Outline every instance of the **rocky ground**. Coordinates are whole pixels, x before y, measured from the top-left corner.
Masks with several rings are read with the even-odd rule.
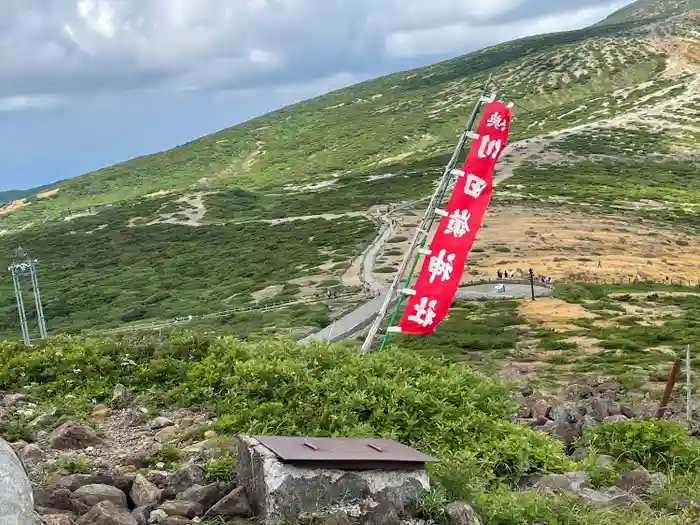
[[[243,523],[255,518],[244,487],[237,485],[235,470],[236,442],[219,436],[212,428],[214,421],[204,413],[184,410],[153,413],[135,403],[126,389],[118,385],[109,405],[94,405],[90,421],[83,422],[72,419],[57,420],[51,411],[42,412],[24,394],[8,393],[2,399],[0,421],[9,421],[17,414],[33,417],[25,432],[26,439],[11,443],[27,469],[33,484],[36,510],[44,525],[163,525]],[[629,403],[618,401],[622,388],[618,383],[602,380],[596,383],[571,385],[555,398],[547,398],[523,382],[514,394],[520,408],[513,419],[562,439],[575,462],[593,459],[603,469],[615,459],[604,455],[589,456],[589,450],[577,447],[577,440],[588,426],[631,418],[649,417],[657,407],[646,402]],[[596,489],[588,474],[582,470],[544,476],[526,481],[522,488],[548,493],[569,493],[584,503],[596,506],[636,506],[649,509],[644,500],[646,493],[665,485],[667,476],[638,468],[624,469],[608,486]],[[444,518],[453,525],[479,524],[480,520],[468,504],[456,502],[444,509]],[[419,522],[379,508],[360,523],[388,525]],[[343,525],[352,521],[349,516],[326,516],[323,522]],[[671,415],[679,411],[672,405],[668,410]]]

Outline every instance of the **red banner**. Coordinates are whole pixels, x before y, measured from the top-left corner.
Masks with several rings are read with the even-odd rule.
[[[486,105],[476,132],[478,136],[473,142],[445,210],[437,210],[442,217],[425,258],[413,289],[415,293],[410,297],[399,326],[401,333],[422,334],[431,333],[448,312],[460,283],[469,251],[472,246],[491,198],[493,190],[493,169],[507,142],[511,111],[506,105],[497,100]]]

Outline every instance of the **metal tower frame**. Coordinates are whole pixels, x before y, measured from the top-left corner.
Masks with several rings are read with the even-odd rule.
[[[37,259],[32,260],[20,245],[15,252],[14,258],[12,263],[8,268],[12,276],[18,311],[23,342],[27,346],[31,345],[31,341],[25,306],[21,285],[23,277],[29,277],[31,282],[37,316],[40,338],[47,339],[47,332],[36,269]]]
[[[386,294],[383,304],[377,314],[361,347],[362,353],[370,350],[382,322],[387,314],[389,308],[399,290],[402,278],[412,257],[414,258],[412,267],[407,278],[407,284],[411,279],[420,254],[418,250],[422,249],[426,243],[432,226],[436,218],[435,209],[439,207],[446,191],[453,178],[453,171],[468,140],[473,137],[472,129],[481,108],[482,103],[495,100],[496,91],[489,98],[486,95],[493,80],[490,74],[479,94],[467,123],[437,185],[421,221],[417,226],[411,243],[405,254],[403,259]],[[399,297],[392,319],[396,317],[402,302]],[[384,347],[388,340],[388,331],[383,338],[380,350]]]

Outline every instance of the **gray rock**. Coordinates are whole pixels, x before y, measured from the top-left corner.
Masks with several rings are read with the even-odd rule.
[[[68,421],[53,431],[50,437],[50,441],[51,447],[58,450],[81,449],[85,448],[89,446],[99,444],[100,440],[92,429],[86,426],[73,421]]]
[[[205,473],[204,468],[199,465],[192,463],[188,463],[175,472],[170,479],[169,485],[175,492],[175,494],[185,491],[195,485],[201,485],[204,479]]]
[[[627,417],[621,414],[615,414],[617,415],[612,415],[607,417],[604,419],[604,423],[609,423],[621,421],[624,421],[628,419]]]
[[[140,506],[134,509],[131,514],[139,525],[148,525],[148,521],[153,510],[153,506],[149,505],[144,506]]]
[[[668,478],[665,474],[661,473],[651,473],[651,483],[650,490],[655,491],[653,490],[658,490],[662,489],[666,487],[668,483]]]
[[[168,518],[167,513],[159,509],[153,510],[150,515],[149,524],[157,523],[161,523],[164,520]]]
[[[193,518],[197,516],[201,516],[204,512],[202,506],[198,503],[186,500],[175,500],[163,503],[159,508],[168,514],[168,516],[181,516],[189,518]]]
[[[547,492],[570,492],[575,493],[584,488],[590,488],[590,479],[587,473],[577,471],[575,472],[568,472],[564,474],[550,474],[543,476],[535,483],[534,488],[540,490]]]
[[[572,400],[584,399],[589,397],[593,395],[593,388],[588,385],[584,384],[573,384],[565,388],[565,392],[568,398]]]
[[[217,517],[222,517],[226,518],[239,517],[247,518],[253,516],[253,512],[244,487],[238,487],[223,498],[209,509],[204,516],[207,519]]]
[[[17,393],[9,394],[4,396],[2,402],[2,406],[6,408],[11,408],[24,401],[29,397],[25,394]]]
[[[584,447],[580,447],[576,449],[575,449],[572,455],[572,459],[577,462],[585,460],[589,455],[589,449]]]
[[[43,413],[31,421],[28,425],[31,430],[38,430],[44,428],[52,424],[54,418],[52,414],[47,413]]]
[[[576,440],[581,434],[583,426],[583,421],[584,417],[580,408],[571,403],[565,403],[555,408],[552,412],[552,417],[555,423],[555,427],[552,434],[563,441],[567,447],[571,447]]]
[[[459,501],[448,504],[445,510],[445,514],[447,521],[450,525],[482,525],[479,517],[472,507],[468,503]]]
[[[656,407],[655,406],[643,403],[637,403],[629,405],[623,403],[620,408],[620,413],[627,417],[628,419],[643,418],[650,417],[654,415]]]
[[[580,501],[584,504],[597,507],[601,507],[609,505],[611,502],[611,498],[597,491],[590,488],[582,488],[576,492],[576,493]]]
[[[43,488],[35,488],[33,492],[34,505],[51,509],[72,511],[73,507],[70,497],[71,495],[71,490],[66,487],[55,485]]]
[[[197,503],[201,505],[204,512],[208,511],[212,506],[223,498],[227,494],[232,491],[235,487],[231,487],[225,484],[215,483],[204,486],[196,485],[177,495],[177,499],[189,500]]]
[[[582,431],[587,428],[591,427],[595,427],[601,423],[597,421],[592,417],[588,415],[587,415],[585,416],[584,417],[582,427]]]
[[[652,485],[652,478],[649,472],[642,467],[631,470],[626,468],[621,471],[619,480],[617,481],[616,486],[623,491],[633,494],[645,494]]]
[[[612,456],[601,454],[597,456],[596,457],[596,466],[601,467],[611,467],[615,464],[615,460]]]
[[[354,525],[346,513],[335,513],[328,516],[324,516],[319,520],[311,520],[314,521],[318,521],[322,525]]]
[[[154,439],[159,443],[164,444],[174,440],[176,436],[180,433],[179,427],[175,426],[168,426],[160,430],[155,434]]]
[[[144,450],[142,451],[134,452],[130,454],[123,457],[120,462],[122,466],[132,466],[138,469],[146,468],[148,465],[148,458],[150,455],[148,451]]]
[[[149,425],[151,429],[156,430],[162,429],[167,427],[174,426],[174,422],[168,418],[160,416],[153,419]]]
[[[132,487],[129,495],[134,503],[138,507],[159,504],[163,498],[162,490],[149,481],[143,476],[143,475],[139,474],[134,478]]]
[[[171,477],[171,473],[166,471],[156,470],[151,470],[146,473],[146,477],[149,481],[155,485],[160,488],[165,488],[168,484]]]
[[[103,501],[93,506],[90,510],[77,521],[75,525],[138,525],[136,519],[124,508],[115,505],[109,501]]]
[[[651,508],[636,495],[626,491],[618,487],[610,487],[604,491],[604,494],[610,498],[610,504],[618,506],[633,507],[640,510],[651,512]]]
[[[386,503],[382,503],[371,509],[363,515],[360,521],[360,525],[403,525],[395,507]]]
[[[550,402],[546,400],[542,399],[532,400],[531,408],[532,416],[536,418],[541,419],[549,418],[552,410],[552,406]]]
[[[159,525],[189,525],[193,523],[190,519],[180,516],[170,516],[159,522]]]
[[[107,485],[86,485],[81,487],[71,494],[70,498],[73,506],[73,510],[79,515],[87,513],[91,508],[99,503],[108,502],[117,507],[125,509],[128,507],[126,494],[115,487]]]
[[[588,399],[588,406],[587,415],[591,416],[594,419],[599,422],[603,422],[603,420],[611,414],[611,406],[612,402],[608,399],[597,396]]]
[[[43,525],[74,525],[74,516],[66,514],[55,514],[51,515],[43,516],[42,515]]]
[[[146,421],[146,414],[143,410],[136,408],[129,408],[120,414],[116,423],[117,428],[125,429],[134,427],[138,426],[142,424]]]
[[[594,387],[594,392],[599,395],[606,397],[613,397],[619,393],[623,389],[619,383],[611,381],[607,381]]]
[[[41,461],[44,456],[44,452],[38,445],[34,444],[28,444],[20,451],[20,456],[24,462],[28,465],[33,465]]]
[[[113,391],[112,397],[110,401],[110,407],[117,409],[122,409],[127,407],[133,398],[132,393],[127,390],[125,386],[121,384],[117,384]]]
[[[84,486],[89,485],[114,485],[114,478],[107,474],[102,473],[100,474],[75,474],[63,477],[57,484],[66,487],[71,491],[75,491]]]

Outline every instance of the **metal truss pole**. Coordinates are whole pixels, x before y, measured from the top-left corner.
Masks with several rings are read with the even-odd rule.
[[[22,295],[21,284],[15,268],[11,268],[13,282],[16,298],[21,329],[23,341],[26,346],[31,345],[28,328],[24,303]]]
[[[404,257],[387,292],[383,303],[369,330],[361,348],[362,352],[367,352],[371,347],[381,324],[396,293],[402,277],[415,250],[421,240],[425,240],[429,234],[430,229],[434,220],[434,211],[439,205],[443,195],[452,178],[452,172],[467,141],[470,137],[472,128],[481,106],[485,94],[491,81],[491,75],[480,93],[468,122],[458,142],[430,201],[423,217],[417,228],[411,243]]]
[[[39,287],[38,279],[35,264],[33,261],[30,267],[30,273],[32,284],[37,314],[38,326],[39,326],[40,336],[43,340],[47,339],[47,333],[45,320]]]

